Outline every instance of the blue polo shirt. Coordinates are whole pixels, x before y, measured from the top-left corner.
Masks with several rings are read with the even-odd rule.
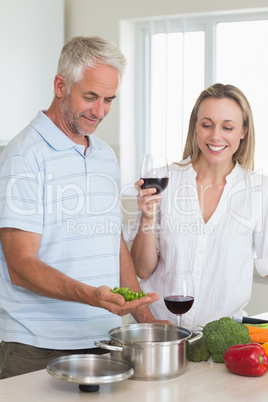
[[[118,200],[118,183],[119,177],[118,164],[113,150],[96,136],[90,134],[90,145],[84,156],[84,147],[73,142],[62,132],[55,125],[43,112],[39,112],[36,118],[19,134],[10,142],[0,156],[0,227],[10,227],[41,234],[42,238],[38,256],[45,263],[79,281],[94,286],[106,285],[112,287],[119,285],[119,258],[121,223],[121,215]],[[95,341],[107,336],[109,330],[121,324],[121,318],[105,310],[78,303],[62,301],[40,296],[21,287],[14,286],[10,280],[1,243],[0,244],[0,339],[28,344],[38,347],[61,349],[76,349],[92,347]]]

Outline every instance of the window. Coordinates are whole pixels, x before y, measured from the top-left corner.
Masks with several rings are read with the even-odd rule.
[[[217,51],[216,58],[216,80],[225,83],[230,82],[242,89],[249,101],[252,108],[254,119],[256,134],[255,170],[262,170],[265,175],[268,175],[268,160],[266,150],[268,143],[268,129],[266,117],[268,110],[268,100],[267,96],[268,86],[268,15],[266,15],[267,20],[259,20],[224,23],[219,23],[217,27],[217,41],[216,47]]]
[[[147,145],[147,149],[152,152],[161,153],[161,149],[177,161],[182,153],[184,134],[187,130],[187,123],[183,116],[188,114],[193,104],[196,92],[201,91],[204,86],[204,32],[200,31],[194,32],[177,32],[166,34],[156,34],[152,36],[151,49],[151,69],[150,112],[149,116],[150,120],[148,136],[146,137]],[[192,61],[192,54],[196,54],[197,66]]]
[[[268,143],[268,129],[266,119],[268,111],[268,8],[260,12],[248,13],[232,13],[174,17],[137,22],[136,27],[138,34],[138,62],[140,66],[137,75],[137,104],[136,109],[140,120],[136,129],[141,133],[138,137],[138,167],[142,153],[163,151],[167,153],[169,160],[181,160],[188,127],[189,117],[196,98],[203,89],[216,82],[228,83],[238,86],[246,95],[252,107],[256,131],[255,170],[261,170],[268,175],[268,159],[266,155],[266,147]]]

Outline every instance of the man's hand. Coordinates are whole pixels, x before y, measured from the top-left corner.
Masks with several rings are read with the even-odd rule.
[[[110,288],[106,286],[101,286],[95,289],[94,296],[95,301],[94,306],[99,307],[106,309],[112,313],[122,316],[129,314],[147,307],[151,304],[159,299],[158,293],[149,293],[145,296],[144,296],[139,299],[131,301],[125,301],[124,296],[114,293],[112,293]]]

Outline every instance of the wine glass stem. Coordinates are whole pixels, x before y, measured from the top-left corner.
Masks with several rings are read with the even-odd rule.
[[[153,206],[153,222],[152,227],[155,228],[156,226],[156,214],[157,210],[156,208],[156,204],[154,201]]]
[[[178,327],[181,327],[182,317],[182,315],[178,315]]]

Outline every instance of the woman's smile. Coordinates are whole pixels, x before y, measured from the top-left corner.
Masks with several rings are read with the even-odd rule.
[[[208,148],[213,152],[217,152],[215,153],[223,151],[226,147],[227,149],[227,146],[218,146],[207,144]]]

